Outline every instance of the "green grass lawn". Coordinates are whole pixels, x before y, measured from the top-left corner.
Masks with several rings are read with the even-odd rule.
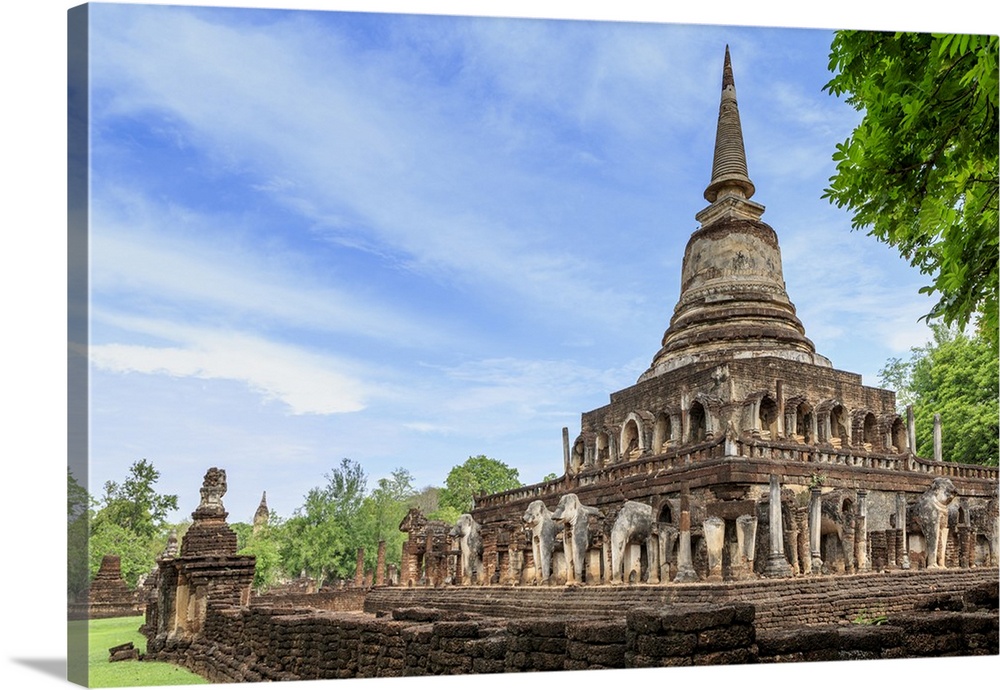
[[[132,641],[142,654],[146,650],[145,638],[137,631],[144,621],[142,616],[94,620],[88,621],[71,621],[69,625],[89,625],[88,654],[89,687],[132,687],[143,686],[208,684],[207,680],[187,670],[165,662],[145,661],[133,661],[109,662],[109,648]]]

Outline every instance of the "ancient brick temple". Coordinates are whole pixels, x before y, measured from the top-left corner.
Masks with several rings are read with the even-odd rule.
[[[86,602],[70,608],[70,618],[108,618],[138,615],[142,613],[142,605],[134,591],[130,589],[122,577],[120,556],[113,554],[107,554],[102,557],[100,568],[88,588]]]
[[[584,413],[574,442],[565,428],[562,478],[476,499],[473,510],[453,524],[428,519],[412,508],[399,526],[406,535],[398,582],[382,577],[383,544],[374,585],[363,573],[361,552],[354,586],[327,591],[275,592],[250,599],[253,557],[238,557],[221,502],[226,474],[213,468],[205,477],[201,502],[181,548],[158,559],[158,601],[147,605],[148,658],[173,661],[217,682],[396,676],[997,654],[997,469],[917,458],[912,452],[912,425],[898,416],[893,392],[864,386],[859,375],[837,370],[813,348],[785,290],[777,234],[764,222],[747,169],[732,70],[727,48],[714,163],[703,210],[686,249],[678,304],[650,366],[634,385],[612,394],[609,405]],[[875,619],[887,625],[844,624]]]
[[[401,583],[467,582],[480,584],[677,582],[731,580],[930,567],[996,566],[998,557],[997,470],[950,458],[944,463],[914,456],[912,423],[898,415],[894,392],[862,385],[861,375],[839,370],[815,350],[786,291],[777,232],[762,220],[765,207],[753,200],[756,190],[749,176],[730,57],[726,48],[712,175],[704,194],[709,205],[694,216],[700,225],[686,244],[679,297],[657,352],[636,384],[611,394],[609,405],[582,414],[581,429],[572,442],[564,429],[563,478],[477,499],[472,511],[479,561],[459,558],[461,535],[452,530],[452,544],[441,548],[441,530],[411,514],[400,528],[410,533],[404,552]],[[528,527],[529,507],[538,522]]]
[[[192,514],[193,522],[181,541],[179,551],[170,548],[157,560],[155,601],[147,603],[145,624],[143,630],[148,639],[147,651],[152,658],[167,647],[174,647],[201,635],[210,606],[243,606],[249,602],[256,560],[253,556],[237,556],[237,535],[226,523],[227,515],[221,500],[227,489],[225,470],[210,467],[204,478],[199,506]]]

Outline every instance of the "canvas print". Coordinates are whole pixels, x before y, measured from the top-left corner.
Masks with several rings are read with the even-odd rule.
[[[69,681],[92,687],[261,682],[762,665],[998,655],[997,36],[92,2],[69,10]]]

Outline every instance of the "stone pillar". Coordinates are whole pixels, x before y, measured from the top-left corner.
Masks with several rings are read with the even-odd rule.
[[[737,576],[742,579],[753,577],[753,566],[756,544],[756,533],[758,521],[755,515],[740,515],[736,521],[737,547],[737,562],[734,568],[737,572]]]
[[[703,532],[708,554],[708,574],[706,579],[710,581],[722,581],[722,559],[725,540],[725,521],[715,515],[706,519],[702,524]]]
[[[563,455],[564,463],[564,472],[568,477],[571,473],[571,467],[569,437],[569,432],[567,427],[563,427],[562,430]]]
[[[821,488],[818,486],[813,486],[810,490],[811,494],[810,499],[810,518],[809,522],[811,561],[811,572],[815,575],[821,574],[823,565],[821,555]]]
[[[897,558],[900,568],[905,569],[910,569],[908,538],[906,529],[907,523],[907,507],[904,493],[898,493],[896,498],[897,526],[899,530],[901,538],[900,543],[897,548]]]
[[[681,496],[680,529],[678,551],[678,571],[673,582],[694,582],[699,579],[693,565],[691,543],[691,522],[689,502],[690,498],[686,486]]]
[[[612,565],[612,560],[610,535],[608,531],[612,527],[609,525],[605,525],[605,529],[602,535],[601,552],[601,556],[605,575],[604,580],[605,584],[611,584],[615,583],[615,577]]]
[[[907,442],[909,447],[908,449],[911,454],[915,454],[916,450],[915,425],[913,409],[911,405],[906,406],[907,424]]]
[[[797,518],[797,511],[795,507],[790,507],[787,533],[785,553],[790,556],[790,564],[792,575],[796,575],[800,572],[799,553],[799,522]]]
[[[941,419],[940,414],[935,414],[934,417],[933,440],[934,446],[934,460],[937,462],[943,462],[942,447],[942,438]]]
[[[659,543],[658,547],[660,556],[660,566],[661,570],[660,577],[661,582],[670,582],[670,563],[673,557],[675,544],[677,544],[678,532],[675,527],[661,524],[659,534]]]
[[[658,534],[652,533],[646,541],[648,571],[647,578],[647,584],[659,584],[662,560],[664,557],[661,553],[659,548],[660,540]]]
[[[971,555],[974,544],[971,537],[973,536],[971,531],[969,525],[959,524],[956,528],[956,539],[958,567],[963,568],[969,568],[972,563],[972,559]]]
[[[861,489],[857,490],[858,506],[858,512],[857,523],[855,533],[855,560],[857,572],[865,572],[869,571],[868,552],[867,517],[867,490]]]
[[[375,585],[380,586],[385,584],[386,549],[386,542],[383,540],[379,540],[377,548],[377,562],[375,576]]]
[[[364,586],[364,548],[359,548],[357,553],[356,570],[354,581],[354,586],[359,588]]]
[[[777,407],[777,413],[776,428],[778,438],[785,438],[786,435],[784,423],[785,412],[784,408],[785,404],[783,393],[783,380],[776,380],[776,395],[777,399],[776,403]]]
[[[796,516],[798,527],[799,535],[797,547],[798,551],[798,561],[801,574],[807,575],[811,573],[812,565],[812,559],[810,517],[810,508],[809,505],[797,508]]]
[[[765,570],[765,577],[789,577],[792,572],[784,553],[784,542],[782,524],[782,515],[779,479],[777,475],[771,474],[770,479],[769,506],[769,522],[770,552]]]
[[[886,550],[886,562],[885,566],[887,570],[893,570],[897,568],[898,564],[896,530],[893,528],[884,531],[884,538]]]

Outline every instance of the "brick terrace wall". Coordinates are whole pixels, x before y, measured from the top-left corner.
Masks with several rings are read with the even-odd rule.
[[[252,605],[300,609],[309,608],[327,611],[353,611],[360,612],[364,610],[364,604],[368,589],[348,589],[307,593],[290,592],[277,594],[265,594],[252,597]]]
[[[638,609],[617,620],[592,621],[551,618],[510,621],[453,614],[432,609],[401,609],[386,617],[347,613],[299,612],[259,608],[212,608],[203,638],[148,657],[176,662],[215,682],[240,682],[578,670],[752,662],[756,659],[752,605],[679,607],[670,610]]]
[[[656,585],[573,587],[453,587],[441,589],[404,588],[374,588],[365,601],[365,610],[371,613],[387,612],[395,608],[422,606],[508,618],[571,616],[583,610],[592,618],[613,617],[630,608],[719,603],[753,603],[756,609],[757,630],[837,623],[871,613],[876,603],[880,613],[894,614],[912,610],[923,594],[936,593],[940,595],[957,594],[982,584],[998,583],[998,571],[988,568],[937,570],[902,570],[879,573],[759,580],[736,582]]]
[[[201,638],[172,645],[146,657],[177,662],[214,682],[240,682],[572,670],[807,661],[906,658],[948,655],[998,654],[997,574],[989,572],[974,585],[959,577],[943,578],[927,572],[895,578],[896,587],[907,591],[919,581],[923,594],[909,594],[909,607],[904,611],[887,589],[879,593],[870,586],[880,578],[857,576],[858,590],[866,589],[871,624],[886,618],[885,624],[807,625],[799,614],[771,618],[772,627],[762,626],[759,612],[764,602],[693,603],[665,602],[634,606],[623,594],[651,588],[620,588],[615,605],[606,603],[617,594],[606,590],[603,608],[577,604],[576,615],[540,615],[525,607],[515,619],[421,606],[396,608],[381,615],[261,606],[239,607],[211,606]],[[581,596],[599,588],[563,588],[563,593]],[[719,587],[688,588],[717,598]],[[498,588],[455,588],[482,595]],[[831,609],[835,587],[827,586],[827,607]],[[831,578],[809,578],[818,585]],[[784,621],[785,627],[773,626],[775,620]]]
[[[174,661],[215,682],[239,682],[582,670],[834,660],[891,659],[949,655],[985,655],[998,653],[996,588],[992,590],[992,610],[914,612],[893,617],[888,625],[824,626],[757,634],[753,604],[693,605],[633,608],[618,618],[602,620],[532,618],[507,621],[424,608],[400,609],[383,618],[365,614],[278,610],[263,608],[212,608],[204,638],[180,645],[156,658]]]
[[[799,630],[774,631],[757,636],[758,660],[762,663],[887,659],[925,657],[998,655],[998,618],[996,609],[992,611],[968,612],[939,611],[927,612],[913,612],[892,617],[890,624],[878,625],[824,626]]]

